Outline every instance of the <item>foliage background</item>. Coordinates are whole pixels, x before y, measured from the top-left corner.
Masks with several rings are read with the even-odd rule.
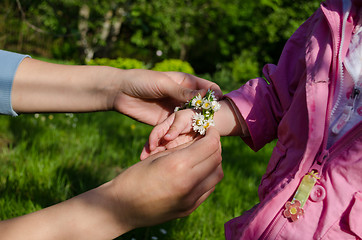
[[[178,59],[189,62],[197,74],[205,76],[219,83],[227,91],[234,89],[247,80],[260,75],[262,66],[266,63],[276,63],[286,41],[303,21],[307,19],[319,6],[319,0],[194,0],[64,0],[31,0],[1,0],[0,5],[0,48],[34,55],[63,60],[70,60],[81,64],[95,58],[134,58],[152,67],[156,63],[166,59]]]
[[[94,64],[109,65],[122,68],[140,68],[185,71],[207,78],[217,83],[227,92],[237,88],[248,79],[261,75],[261,68],[266,62],[276,63],[286,41],[302,22],[318,8],[320,1],[314,0],[193,0],[60,0],[31,0],[0,0],[0,49],[26,53],[43,60],[67,64]],[[64,200],[101,184],[117,175],[125,168],[139,161],[139,154],[151,128],[116,113],[92,113],[88,114],[46,114],[24,115],[15,118],[0,116],[0,220],[7,219],[38,210]],[[191,216],[153,227],[135,230],[118,239],[224,239],[223,224],[232,218],[238,216],[258,202],[257,187],[264,171],[274,143],[268,145],[258,153],[254,153],[243,144],[238,137],[222,138],[224,178],[215,191]]]

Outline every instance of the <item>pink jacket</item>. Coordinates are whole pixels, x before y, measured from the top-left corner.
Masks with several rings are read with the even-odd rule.
[[[340,73],[340,64],[345,57],[355,24],[358,20],[357,9],[362,5],[362,1],[352,1],[352,7],[349,15],[344,14],[351,1],[327,0],[293,35],[288,41],[283,51],[277,66],[269,64],[264,67],[263,72],[267,81],[261,78],[251,80],[239,89],[226,95],[232,101],[234,106],[246,121],[251,137],[243,139],[255,152],[274,139],[278,139],[265,174],[262,179],[259,188],[260,203],[239,217],[231,220],[225,224],[226,239],[362,239],[362,126],[361,122],[330,148],[326,149],[327,133],[335,86]],[[284,204],[292,198],[301,180],[312,168],[317,168],[323,175],[314,187],[308,200],[304,206],[305,213],[298,221],[292,222],[283,216]],[[316,161],[320,164],[313,165]]]

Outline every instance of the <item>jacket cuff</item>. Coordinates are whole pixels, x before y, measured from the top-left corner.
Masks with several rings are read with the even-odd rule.
[[[252,150],[257,151],[261,149],[264,145],[276,138],[277,123],[271,106],[273,101],[267,84],[264,79],[252,79],[240,88],[225,95],[225,97],[232,101],[234,110],[237,111],[237,115],[240,121],[244,119],[250,134],[248,137],[241,137],[242,139]]]
[[[11,102],[11,94],[14,77],[19,65],[23,59],[31,56],[0,50],[0,114],[4,114],[14,116],[18,116],[18,114],[13,110]]]

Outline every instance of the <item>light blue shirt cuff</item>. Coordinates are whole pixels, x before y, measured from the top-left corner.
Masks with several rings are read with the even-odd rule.
[[[13,109],[11,103],[11,92],[15,74],[19,65],[25,57],[29,57],[31,56],[11,52],[0,50],[0,114],[4,114],[14,116],[18,115]]]

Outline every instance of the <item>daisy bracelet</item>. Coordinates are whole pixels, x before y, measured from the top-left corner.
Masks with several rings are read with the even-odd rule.
[[[219,110],[221,106],[216,97],[213,91],[209,89],[204,97],[199,94],[186,103],[181,107],[176,107],[175,112],[180,110],[187,109],[194,109],[195,113],[192,119],[192,124],[193,130],[203,136],[206,132],[206,129],[210,127],[210,126],[214,126],[214,120],[213,120],[215,112]]]

